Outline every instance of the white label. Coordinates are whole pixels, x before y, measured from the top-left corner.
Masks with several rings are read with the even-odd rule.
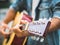
[[[31,33],[39,36],[43,36],[44,33],[47,25],[49,21],[47,20],[38,20],[40,21],[36,21],[29,23],[28,29],[29,33]]]

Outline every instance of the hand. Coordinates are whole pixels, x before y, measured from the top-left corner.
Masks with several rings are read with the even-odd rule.
[[[22,37],[23,36],[23,32],[21,28],[23,28],[23,24],[29,23],[25,20],[21,20],[20,24],[18,24],[10,29],[12,31],[16,33],[17,37]]]
[[[5,37],[6,37],[11,33],[7,33],[5,32],[6,28],[9,29],[8,25],[3,22],[0,22],[0,34],[4,36]]]

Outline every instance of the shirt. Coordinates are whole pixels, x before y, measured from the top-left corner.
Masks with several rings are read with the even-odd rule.
[[[60,10],[60,9],[56,10],[55,9],[56,6],[55,5],[60,2],[59,0],[48,0],[50,1],[46,0],[42,0],[42,1],[39,7],[37,7],[36,11],[35,9],[36,15],[35,19],[36,17],[37,19],[40,18],[47,18],[48,19],[54,17],[58,17],[56,16],[60,17],[60,12],[59,14]],[[28,37],[27,45],[59,45],[59,33],[58,32],[60,31],[56,31],[52,32],[48,33],[48,34],[44,40],[44,42],[40,42],[40,40],[39,38],[41,37],[34,37],[36,36],[32,37],[30,37],[32,36]],[[32,4],[32,1],[30,0],[17,0],[9,7],[12,8],[16,11],[20,11],[25,10],[31,15],[31,11],[32,7],[31,8]],[[44,9],[40,10],[41,6],[44,8],[46,9]],[[28,1],[30,3],[28,6]],[[46,8],[47,6],[48,8]],[[47,4],[48,4],[49,5],[47,5]],[[50,4],[51,4],[51,5],[50,6]],[[29,6],[30,5],[30,8]],[[38,12],[40,13],[37,13]],[[39,40],[38,40],[38,39],[39,39]]]

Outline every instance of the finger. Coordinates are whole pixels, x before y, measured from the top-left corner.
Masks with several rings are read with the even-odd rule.
[[[22,32],[21,29],[18,28],[18,29],[13,28],[9,29],[13,32],[18,33]]]
[[[21,24],[25,24],[29,22],[26,20],[21,20]]]
[[[3,30],[1,30],[0,33],[4,36],[6,36],[10,34],[8,33],[7,33]]]
[[[17,25],[9,29],[12,30],[19,30],[22,25],[17,24]]]
[[[5,28],[9,28],[8,25],[4,24],[3,27]]]
[[[4,23],[0,23],[0,27],[9,28],[7,24]]]
[[[12,28],[18,29],[24,25],[21,24],[17,24],[17,25]]]

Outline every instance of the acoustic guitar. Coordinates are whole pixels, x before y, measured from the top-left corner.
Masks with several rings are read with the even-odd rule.
[[[27,41],[27,37],[24,37],[20,38],[22,37],[18,38],[14,32],[9,36],[7,37],[9,38],[5,38],[3,42],[3,45],[25,45]],[[12,27],[16,25],[16,24],[20,24],[20,20],[28,20],[26,21],[31,22],[32,21],[32,17],[31,17],[26,13],[24,11],[20,13],[18,11],[17,14],[13,22]],[[27,29],[27,24],[26,27],[25,29]]]

